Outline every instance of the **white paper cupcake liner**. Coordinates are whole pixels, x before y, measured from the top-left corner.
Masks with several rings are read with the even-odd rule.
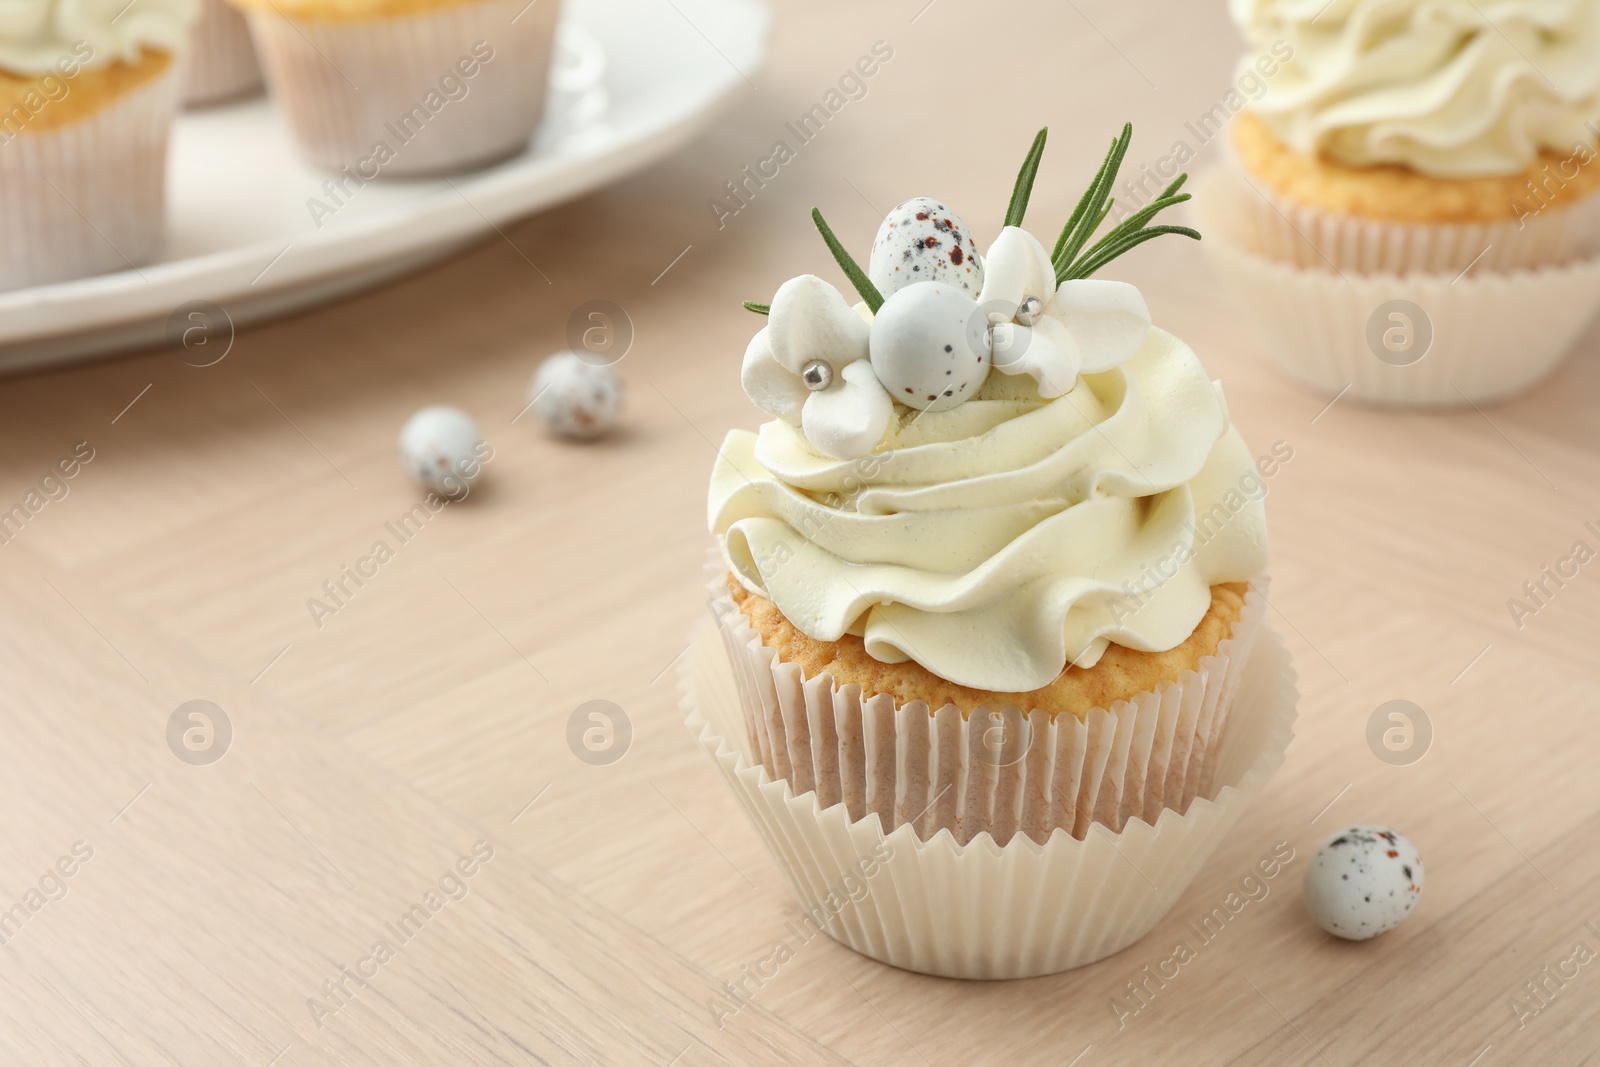
[[[1227,192],[1236,204],[1236,241],[1248,251],[1268,259],[1307,268],[1370,274],[1444,273],[1452,277],[1472,266],[1478,271],[1507,271],[1562,265],[1600,255],[1600,195],[1592,195],[1568,206],[1540,210],[1522,218],[1493,223],[1406,224],[1331,213],[1285,200],[1248,175],[1229,144],[1223,155],[1227,171],[1236,182]]]
[[[1080,840],[1095,822],[1119,832],[1131,817],[1153,823],[1165,807],[1182,812],[1192,800],[1208,790],[1235,690],[1266,608],[1261,594],[1252,589],[1232,633],[1196,671],[1107,709],[1094,708],[1082,718],[1006,708],[978,709],[966,717],[952,704],[932,712],[923,700],[900,705],[888,694],[865,696],[859,685],[836,686],[830,674],[806,678],[799,666],[781,662],[731,600],[720,558],[708,568],[712,608],[740,684],[751,750],[773,778],[786,780],[798,795],[814,791],[824,807],[842,803],[854,821],[875,814],[888,831],[908,822],[923,840],[947,829],[961,845],[986,832],[1002,847],[1020,832],[1042,843],[1059,827]]]
[[[263,77],[244,15],[224,0],[201,0],[199,15],[191,30],[190,47],[187,54],[182,98],[185,105],[198,106],[233,100],[259,91],[263,85]]]
[[[1203,242],[1261,334],[1270,358],[1287,376],[1322,393],[1379,404],[1437,407],[1493,402],[1524,392],[1553,372],[1575,344],[1600,306],[1600,256],[1557,267],[1511,271],[1485,270],[1481,265],[1466,273],[1371,274],[1296,266],[1271,259],[1250,250],[1248,217],[1231,194],[1232,176],[1215,170],[1198,181],[1193,204]]]
[[[63,126],[36,130],[26,127],[0,145],[0,290],[47,284],[145,265],[159,256],[164,236],[167,145],[179,87],[178,63],[170,63],[162,73],[80,119]]]
[[[853,818],[843,802],[824,806],[815,791],[797,795],[786,781],[774,778],[749,747],[740,690],[716,624],[708,622],[699,630],[681,671],[688,728],[727,781],[811,922],[845,945],[881,962],[923,973],[963,979],[1010,979],[1054,973],[1110,956],[1146,934],[1171,907],[1284,758],[1292,734],[1297,696],[1287,650],[1264,622],[1249,661],[1237,679],[1230,720],[1212,765],[1213,789],[1193,799],[1184,813],[1164,808],[1152,823],[1132,817],[1119,834],[1096,822],[1082,840],[1058,829],[1041,844],[1019,832],[1002,848],[985,832],[963,846],[947,828],[924,841],[909,822],[885,833],[879,817]]]
[[[560,0],[480,0],[412,16],[354,22],[289,20],[273,12],[251,12],[250,25],[273,93],[284,109],[303,154],[315,165],[336,171],[346,167],[360,179],[431,174],[486,164],[524,150],[542,117]],[[477,72],[468,78],[460,67],[477,63]],[[492,57],[483,61],[484,47],[492,48]]]

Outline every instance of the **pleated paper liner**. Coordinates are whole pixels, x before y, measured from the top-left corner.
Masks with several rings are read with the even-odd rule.
[[[164,233],[167,148],[179,88],[179,62],[170,62],[160,74],[80,119],[55,128],[22,129],[0,146],[0,290],[48,284],[146,265],[160,254]]]
[[[845,802],[823,803],[815,789],[800,793],[768,771],[752,743],[742,696],[751,683],[737,680],[719,623],[701,628],[681,671],[689,729],[723,775],[811,921],[845,945],[882,962],[924,973],[968,979],[1018,978],[1058,972],[1103,958],[1139,940],[1167,912],[1282,761],[1293,732],[1297,694],[1287,651],[1264,621],[1257,623],[1256,649],[1234,679],[1227,726],[1208,761],[1210,782],[1179,811],[1164,807],[1149,822],[1137,811],[1117,831],[1091,820],[1082,839],[1059,827],[1040,842],[1019,831],[1002,847],[986,829],[962,844],[949,826],[922,838],[915,823],[903,821],[888,831],[878,810],[854,818]]]
[[[1272,261],[1313,269],[1332,269],[1350,274],[1446,274],[1453,277],[1469,267],[1489,271],[1509,271],[1562,265],[1600,255],[1600,195],[1592,195],[1562,208],[1543,208],[1530,192],[1524,216],[1494,223],[1408,224],[1331,213],[1283,199],[1249,175],[1232,150],[1231,140],[1224,139],[1223,165],[1235,180],[1236,242],[1250,252]]]
[[[259,91],[263,85],[263,78],[244,15],[224,0],[201,0],[199,15],[191,31],[191,44],[185,59],[186,65],[183,84],[183,100],[186,105],[207,105],[236,99]]]
[[[1421,407],[1444,407],[1500,401],[1531,389],[1559,366],[1600,308],[1600,256],[1535,270],[1492,270],[1480,265],[1452,273],[1365,273],[1301,266],[1269,258],[1252,249],[1251,219],[1233,175],[1221,167],[1197,181],[1193,207],[1205,251],[1210,254],[1261,335],[1270,358],[1289,377],[1321,393],[1378,404]]]
[[[1266,608],[1263,596],[1252,588],[1232,634],[1193,672],[1109,709],[1094,708],[1082,718],[1009,708],[978,709],[966,717],[951,704],[932,713],[922,700],[899,705],[887,693],[866,697],[857,685],[836,686],[828,674],[807,679],[797,665],[780,662],[733,603],[718,559],[709,566],[711,606],[740,686],[750,750],[773,778],[786,780],[798,795],[814,791],[824,807],[842,803],[853,820],[875,813],[888,830],[909,822],[922,840],[947,829],[961,845],[986,832],[1002,847],[1018,832],[1042,843],[1058,828],[1082,839],[1093,822],[1119,832],[1132,816],[1152,822],[1165,807],[1180,811],[1208,789],[1236,688]]]
[[[284,110],[302,153],[314,164],[335,171],[347,166],[360,179],[441,173],[484,165],[525,150],[542,116],[560,6],[558,0],[479,0],[416,15],[346,22],[290,19],[273,12],[251,11],[249,24],[275,97]]]

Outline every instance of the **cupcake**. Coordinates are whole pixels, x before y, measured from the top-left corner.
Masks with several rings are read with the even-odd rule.
[[[742,383],[756,405],[775,417],[756,432],[728,433],[711,476],[708,522],[719,543],[710,578],[713,613],[730,668],[737,712],[699,712],[712,755],[730,757],[735,790],[759,778],[752,814],[778,789],[794,825],[757,820],[804,904],[826,895],[815,848],[793,848],[794,835],[822,834],[836,858],[889,843],[916,893],[962,896],[1019,864],[1036,871],[1007,891],[1042,894],[1004,916],[934,917],[914,936],[896,909],[899,948],[841,918],[823,925],[852,946],[902,966],[979,978],[1043,973],[1095,959],[1141,935],[1176,897],[1242,804],[1241,784],[1258,789],[1293,713],[1279,659],[1252,678],[1252,653],[1263,627],[1266,550],[1262,469],[1231,422],[1222,394],[1188,345],[1157,327],[1133,285],[1089,277],[1121,253],[1165,232],[1199,237],[1187,228],[1147,225],[1160,210],[1188,199],[1181,175],[1155,203],[1096,238],[1132,129],[1125,129],[1051,251],[1021,226],[1045,141],[1042,131],[1019,176],[1001,233],[981,254],[971,228],[941,201],[921,197],[898,206],[882,224],[864,272],[819,215],[814,220],[861,302],[811,274],[784,283],[770,303],[746,305],[768,318],[744,356]],[[1141,889],[1126,884],[1111,849],[1132,848],[1171,876]],[[1081,892],[1082,911],[1055,904]]]
[[[163,235],[167,144],[178,91],[178,60],[196,10],[195,0],[143,0],[135,11],[116,1],[66,4],[63,0],[26,0],[0,19],[0,234],[0,289],[51,283],[146,264],[159,255]]]
[[[1282,242],[1264,249],[1310,267],[1325,257],[1340,269],[1368,272],[1460,271],[1475,263],[1488,270],[1558,264],[1593,254],[1600,231],[1600,167],[1592,167],[1600,124],[1600,2],[1513,0],[1481,7],[1472,0],[1231,0],[1231,11],[1252,46],[1263,51],[1282,41],[1293,56],[1234,128],[1233,145],[1243,172],[1263,193],[1263,236]]]
[[[1594,300],[1570,296],[1593,287],[1593,261],[1600,251],[1600,2],[1513,0],[1488,5],[1458,0],[1234,0],[1230,9],[1253,49],[1239,69],[1256,71],[1266,55],[1288,58],[1231,128],[1231,176],[1208,200],[1206,224],[1220,246],[1258,261],[1225,264],[1269,327],[1272,351],[1292,374],[1331,393],[1350,387],[1359,399],[1440,404],[1499,398],[1531,385],[1560,359],[1594,310]],[[1528,305],[1529,286],[1514,275],[1532,270],[1548,276],[1547,298]],[[1374,311],[1398,300],[1409,304],[1399,319]],[[1286,264],[1317,275],[1312,286]],[[1529,321],[1542,324],[1527,343]]]
[[[203,106],[231,101],[254,94],[262,89],[263,78],[244,16],[224,0],[200,0],[200,13],[192,31],[192,43],[184,75],[183,102],[189,106]]]
[[[336,172],[341,197],[374,178],[435,174],[481,166],[524,151],[542,115],[561,0],[231,0],[247,13],[270,87],[284,111],[303,155],[314,165]]]

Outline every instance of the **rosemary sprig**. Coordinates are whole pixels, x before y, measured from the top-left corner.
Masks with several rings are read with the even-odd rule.
[[[1178,192],[1187,180],[1187,173],[1181,174],[1152,202],[1129,216],[1107,233],[1086,252],[1081,251],[1113,208],[1111,191],[1131,140],[1132,128],[1129,122],[1113,142],[1104,162],[1062,232],[1052,256],[1058,285],[1068,280],[1086,278],[1129,250],[1158,236],[1176,234],[1200,241],[1201,235],[1191,228],[1171,225],[1146,226],[1160,211],[1191,199],[1190,194]]]
[[[813,208],[812,217],[815,224],[840,267],[870,310],[875,313],[881,308],[884,299],[865,273],[845,249],[826,222],[819,209]]]
[[[1056,269],[1058,284],[1063,280],[1062,271],[1077,255],[1092,234],[1099,226],[1111,208],[1110,192],[1117,172],[1131,142],[1132,130],[1131,123],[1126,123],[1120,135],[1112,141],[1108,154],[1062,231],[1052,255]]]
[[[1085,251],[1085,247],[1115,207],[1112,190],[1132,139],[1132,124],[1126,122],[1119,136],[1113,139],[1106,157],[1061,232],[1052,254],[1057,286],[1068,280],[1086,278],[1128,251],[1161,235],[1176,234],[1200,241],[1201,235],[1190,227],[1171,225],[1148,226],[1161,211],[1191,199],[1190,194],[1179,192],[1189,176],[1182,172],[1154,201],[1125,218]],[[873,314],[881,308],[884,298],[837,238],[818,209],[813,208],[812,220],[844,273]],[[1047,140],[1048,128],[1039,130],[1020,169],[1005,218],[1005,226],[1022,225]],[[755,314],[770,315],[770,305],[745,300],[744,307]]]
[[[1046,143],[1048,131],[1047,126],[1039,131],[1019,172],[1005,219],[1004,225],[1010,227],[1020,227],[1025,216],[1029,200]]]
[[[1192,199],[1189,193],[1178,194],[1188,178],[1186,172],[1181,174],[1152,202],[1131,215],[1120,224],[1118,228],[1130,227],[1137,229],[1166,207]],[[1105,244],[1107,240],[1103,239],[1091,251],[1091,253]]]
[[[1087,278],[1113,260],[1136,246],[1154,238],[1167,234],[1177,234],[1201,241],[1201,234],[1189,227],[1164,225],[1134,230],[1126,238],[1092,258],[1087,256],[1072,268],[1066,278]]]
[[[1177,233],[1200,240],[1200,234],[1190,228],[1177,226],[1160,226],[1146,229],[1144,225],[1163,209],[1191,200],[1190,194],[1178,192],[1187,179],[1187,174],[1181,174],[1161,193],[1158,198],[1125,219],[1098,242],[1074,264],[1069,267],[1065,278],[1078,278],[1087,277],[1100,267],[1146,240],[1167,233]]]

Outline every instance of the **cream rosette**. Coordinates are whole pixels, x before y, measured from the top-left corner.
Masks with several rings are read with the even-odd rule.
[[[887,664],[914,660],[944,679],[978,689],[1013,693],[1047,685],[1069,664],[1093,667],[1111,641],[1142,652],[1167,650],[1187,639],[1210,606],[1212,584],[1253,579],[1266,568],[1265,522],[1252,457],[1230,422],[1222,397],[1191,348],[1150,324],[1144,302],[1132,285],[1084,280],[1055,285],[1050,258],[1031,235],[1009,227],[987,256],[984,289],[976,298],[930,282],[906,287],[888,298],[873,323],[818,278],[800,278],[783,286],[745,360],[744,380],[754,402],[779,417],[757,432],[730,432],[713,471],[708,516],[731,570],[747,588],[771,599],[795,626],[819,641],[859,634],[871,656]],[[968,401],[940,410],[898,406],[871,374],[879,362],[880,328],[898,303],[927,294],[981,321],[996,371]],[[825,361],[827,386],[812,390],[803,379],[809,361]]]
[[[1270,92],[1252,106],[1284,144],[1307,154],[1323,152],[1348,165],[1401,164],[1431,176],[1458,178],[1518,173],[1534,165],[1541,149],[1569,153],[1576,144],[1593,144],[1600,113],[1600,5],[1587,0],[1229,0],[1232,17],[1257,47],[1283,40],[1295,56],[1275,79]]]
[[[59,69],[63,59],[73,59],[84,68],[97,68],[115,61],[136,62],[146,47],[177,54],[186,47],[190,25],[198,15],[200,0],[143,0],[133,5],[124,0],[9,0],[0,6],[0,69],[15,74],[40,74]]]

